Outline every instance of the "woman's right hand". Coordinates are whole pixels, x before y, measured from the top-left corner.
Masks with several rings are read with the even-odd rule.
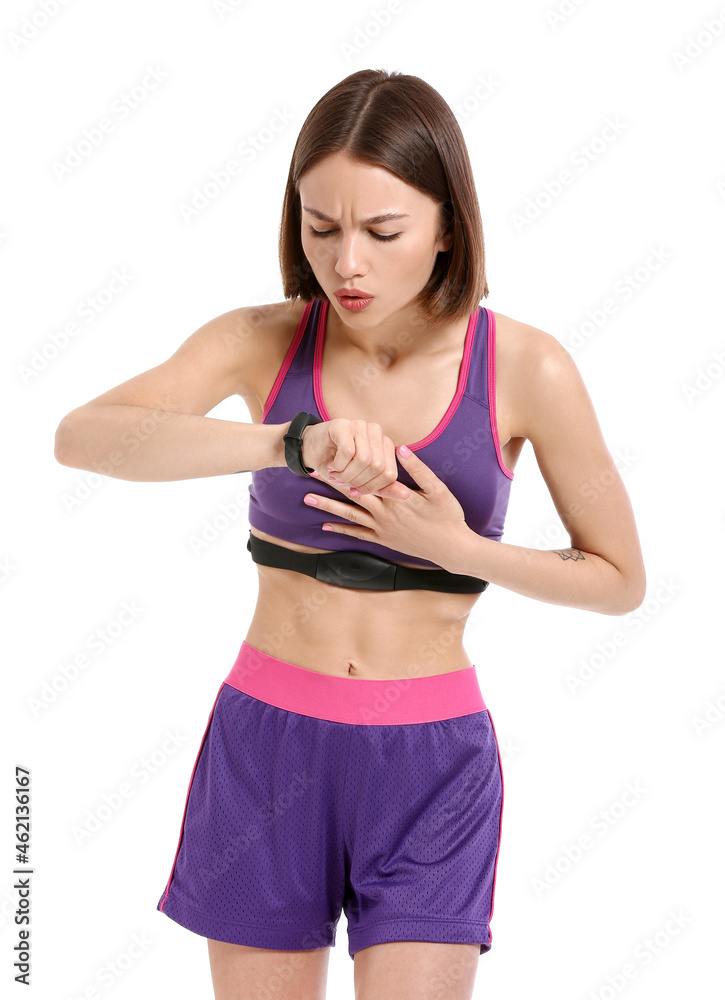
[[[384,434],[380,424],[359,419],[338,419],[307,425],[303,432],[302,443],[302,462],[306,467],[315,469],[323,480],[332,479],[356,488],[361,494],[370,494],[397,499],[407,498],[411,491],[396,479],[398,474],[394,442]]]

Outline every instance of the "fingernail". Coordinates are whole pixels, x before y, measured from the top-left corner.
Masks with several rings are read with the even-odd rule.
[[[316,471],[312,471],[308,474],[312,477],[318,477],[319,479],[319,473]]]
[[[355,488],[351,487],[349,491],[352,495],[360,495],[360,491],[359,491]]]
[[[409,457],[411,453],[410,449],[406,445],[402,445],[398,447],[398,453],[404,457]]]
[[[311,496],[307,497],[307,496],[303,498],[305,503],[313,505],[317,505],[317,500],[315,497]]]

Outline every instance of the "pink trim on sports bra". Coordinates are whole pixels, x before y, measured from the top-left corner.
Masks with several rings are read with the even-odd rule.
[[[475,330],[477,323],[478,308],[471,315],[467,329],[462,360],[456,392],[444,415],[432,432],[422,439],[412,444],[406,445],[412,450],[418,450],[433,442],[444,430],[454,415],[464,393],[469,368]],[[322,395],[321,378],[321,367],[326,327],[327,310],[330,302],[324,300],[318,319],[318,334],[315,347],[313,370],[314,395],[320,413],[326,422],[332,419],[328,412]]]
[[[495,348],[496,324],[493,312],[485,306],[488,317],[488,392],[489,410],[491,429],[497,457],[501,469],[510,479],[514,479],[514,473],[505,466],[502,458],[497,426],[496,413],[496,373]]]
[[[303,335],[307,322],[308,317],[313,305],[312,301],[307,304],[304,310],[301,317],[294,337],[287,351],[281,367],[263,409],[262,420],[262,424],[266,419],[266,417],[273,404],[290,366]]]

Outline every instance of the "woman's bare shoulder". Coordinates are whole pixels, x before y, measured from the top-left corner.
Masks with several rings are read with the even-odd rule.
[[[540,360],[546,357],[547,353],[559,354],[566,349],[553,335],[532,325],[495,311],[496,337],[496,346],[513,357],[517,357],[521,360],[531,358]]]
[[[299,298],[254,306],[244,307],[245,319],[256,329],[255,342],[255,363],[247,372],[246,391],[241,393],[246,401],[254,420],[261,420],[261,412],[297,330],[307,303]]]
[[[553,335],[532,325],[495,311],[495,332],[497,407],[503,432],[513,437],[529,438],[527,416],[532,395],[541,389],[542,382],[554,372],[561,369],[562,363],[573,366],[571,355]]]
[[[512,410],[516,413],[517,432],[532,441],[535,432],[543,430],[553,407],[563,408],[567,399],[579,399],[581,408],[592,405],[583,378],[571,353],[555,336],[534,326],[497,314],[496,319],[497,335],[496,352],[502,366],[502,376],[509,399],[515,400]]]

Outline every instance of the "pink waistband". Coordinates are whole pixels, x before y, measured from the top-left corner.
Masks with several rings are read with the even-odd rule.
[[[360,679],[329,675],[279,659],[252,646],[244,640],[236,660],[226,680],[227,684],[255,698],[282,709],[330,721],[366,725],[395,725],[436,721],[467,715],[486,710],[479,684],[475,666],[442,674],[391,680]]]

